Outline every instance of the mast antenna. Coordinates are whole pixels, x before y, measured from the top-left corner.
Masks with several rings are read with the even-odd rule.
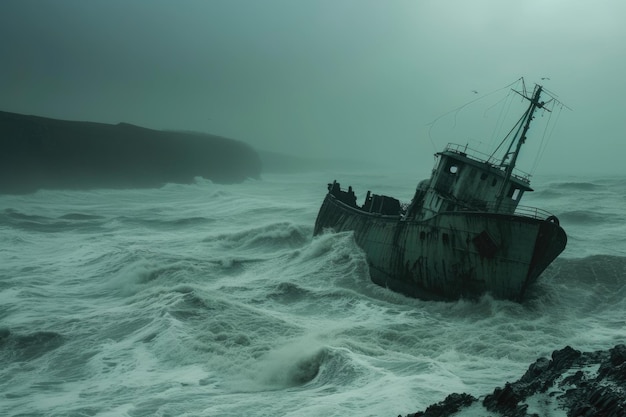
[[[541,109],[550,110],[544,108],[546,102],[540,101],[541,94],[543,89],[542,85],[536,85],[532,98],[515,90],[512,90],[519,94],[530,102],[529,106],[522,118],[522,124],[520,125],[521,133],[516,134],[517,142],[516,148],[512,155],[510,162],[506,166],[505,177],[503,182],[496,202],[495,211],[499,211],[508,184],[514,170],[521,147],[526,142],[526,134],[530,126],[534,113],[538,108]],[[501,165],[505,164],[506,157],[510,154],[510,150],[516,140],[514,138],[511,143]]]

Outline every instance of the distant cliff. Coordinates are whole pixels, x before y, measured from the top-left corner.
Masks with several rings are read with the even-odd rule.
[[[67,121],[5,112],[0,112],[0,193],[25,193],[48,188],[120,188],[153,187],[168,183],[191,183],[196,176],[222,183],[240,182],[248,178],[260,177],[261,161],[257,152],[248,145],[238,141],[208,134],[154,130],[123,123],[114,125],[100,123]]]

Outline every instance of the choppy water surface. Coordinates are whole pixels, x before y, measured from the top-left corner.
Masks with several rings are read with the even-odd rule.
[[[267,175],[263,180],[225,186],[203,181],[148,190],[44,191],[26,196],[0,196],[0,408],[9,415],[96,416],[335,416],[354,415],[395,416],[419,410],[453,392],[466,392],[478,396],[491,392],[495,386],[520,377],[532,361],[566,345],[582,350],[605,349],[626,341],[626,183],[623,178],[540,178],[532,184],[537,191],[526,196],[523,204],[541,207],[558,215],[570,238],[566,251],[544,274],[527,301],[521,304],[484,297],[478,301],[430,302],[410,299],[370,283],[365,259],[348,232],[312,237],[313,223],[330,178],[327,174]],[[419,178],[389,175],[385,176],[346,175],[337,179],[353,185],[361,201],[367,189],[409,200]]]

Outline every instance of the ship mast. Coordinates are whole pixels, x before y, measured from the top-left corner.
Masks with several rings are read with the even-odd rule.
[[[523,128],[518,140],[516,148],[512,155],[511,160],[506,166],[505,177],[499,194],[496,202],[495,211],[498,212],[505,194],[508,184],[513,172],[521,147],[526,142],[526,134],[529,128],[535,112],[537,108],[543,108],[545,103],[539,101],[543,87],[540,85],[536,85],[532,99],[514,90],[515,91],[531,102],[526,112],[522,122]],[[513,140],[504,159],[510,154],[510,149],[515,141]],[[504,166],[504,160],[502,164]]]

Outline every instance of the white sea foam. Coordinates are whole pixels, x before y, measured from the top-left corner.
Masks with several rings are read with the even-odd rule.
[[[418,411],[456,391],[481,396],[507,381],[518,379],[535,359],[567,345],[584,350],[605,349],[624,342],[626,307],[626,256],[622,226],[616,220],[623,211],[623,179],[549,180],[534,182],[538,192],[525,203],[565,214],[561,222],[570,237],[567,251],[546,272],[524,304],[495,300],[488,295],[476,301],[432,302],[411,299],[371,283],[365,258],[349,232],[311,237],[317,211],[330,178],[317,174],[267,176],[264,180],[226,186],[206,181],[147,190],[44,191],[25,196],[3,196],[0,200],[0,254],[0,389],[3,409],[10,415],[205,415],[281,415],[285,416],[396,415]],[[411,197],[416,181],[409,175],[387,188],[393,177],[347,175],[360,199],[367,191]]]

